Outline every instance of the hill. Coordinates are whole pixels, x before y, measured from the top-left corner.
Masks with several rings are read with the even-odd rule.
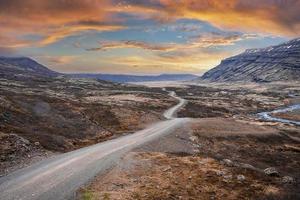
[[[35,61],[29,58],[25,57],[0,57],[0,72],[2,76],[7,75],[5,76],[11,75],[18,76],[16,75],[29,76],[35,75],[49,77],[54,77],[59,75],[59,73],[51,70]]]
[[[300,81],[300,38],[298,38],[276,46],[272,46],[267,48],[257,49],[251,49],[247,50],[243,53],[233,57],[228,58],[222,61],[221,64],[205,73],[200,79],[213,82],[227,82],[234,81],[257,82],[285,81]]]

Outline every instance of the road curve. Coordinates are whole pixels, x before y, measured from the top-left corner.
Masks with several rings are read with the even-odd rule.
[[[178,97],[174,91],[172,91],[168,94],[172,97],[178,100],[179,102],[178,104],[173,107],[172,107],[166,111],[165,110],[164,116],[165,118],[171,120],[169,119],[173,119],[177,118],[175,116],[178,110],[186,104],[186,100],[182,98]]]
[[[31,166],[17,171],[7,176],[0,178],[0,200],[7,200],[60,200],[73,198],[77,189],[86,183],[99,173],[105,171],[118,161],[119,158],[127,152],[136,147],[166,134],[179,127],[189,119],[181,118],[173,118],[174,114],[184,105],[185,100],[176,96],[175,92],[170,92],[170,96],[171,96],[179,100],[179,103],[165,112],[164,115],[168,120],[156,123],[145,129],[132,134],[121,137],[60,155],[42,161]]]

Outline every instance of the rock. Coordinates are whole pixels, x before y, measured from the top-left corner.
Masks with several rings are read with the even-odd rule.
[[[192,136],[188,138],[193,142],[199,141],[197,140],[199,139],[195,136]]]
[[[277,170],[273,167],[269,167],[271,168],[266,168],[264,171],[265,174],[269,176],[279,176],[279,174]]]
[[[241,182],[242,182],[246,179],[244,175],[237,175],[237,180]]]
[[[255,170],[255,167],[249,164],[246,164],[244,163],[240,165],[241,168],[248,169]]]
[[[40,146],[40,143],[39,142],[35,142],[34,145],[36,146]]]
[[[234,164],[231,160],[227,159],[224,159],[220,162],[226,166],[231,167],[235,166],[234,165]]]
[[[215,173],[219,176],[223,176],[227,173],[226,172],[222,171],[218,171]]]
[[[167,171],[171,170],[171,167],[168,167],[164,169],[163,168],[163,172],[167,172]]]
[[[232,179],[232,175],[227,175],[222,177],[224,178],[223,181],[226,182],[230,182]]]
[[[282,183],[290,184],[295,182],[294,178],[289,176],[284,176],[282,179]]]

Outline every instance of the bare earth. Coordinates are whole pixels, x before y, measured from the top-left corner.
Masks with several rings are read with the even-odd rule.
[[[141,86],[131,86],[118,84],[102,81],[85,79],[57,78],[46,78],[32,77],[28,78],[4,76],[0,78],[0,176],[7,174],[19,168],[29,165],[38,160],[46,158],[52,155],[70,151],[108,140],[143,129],[148,125],[163,119],[162,113],[177,102],[160,89],[153,89]]]
[[[280,83],[271,85],[257,85],[253,84],[240,86],[224,85],[206,85],[176,86],[172,85],[169,89],[175,91],[182,97],[188,100],[187,105],[179,112],[179,116],[198,118],[173,132],[173,134],[142,146],[123,157],[122,161],[107,173],[101,174],[93,181],[78,192],[78,199],[144,199],[148,200],[169,199],[263,199],[299,199],[300,157],[300,128],[296,125],[262,121],[255,114],[261,111],[267,111],[288,105],[299,103],[299,98],[293,96],[300,94],[300,87],[296,84],[285,84]],[[291,118],[296,121],[300,114],[295,112]]]

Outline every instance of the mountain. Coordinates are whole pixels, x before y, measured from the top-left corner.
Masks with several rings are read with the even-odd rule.
[[[163,74],[155,76],[145,76],[129,75],[109,74],[71,74],[70,76],[77,78],[91,78],[104,80],[109,81],[122,83],[131,82],[141,82],[160,81],[187,81],[199,78],[198,76],[190,74]]]
[[[32,76],[51,77],[55,77],[59,75],[63,75],[67,77],[78,78],[90,78],[102,80],[107,81],[123,83],[130,82],[136,82],[157,81],[186,81],[194,79],[199,78],[198,76],[190,74],[165,74],[154,76],[140,76],[132,75],[98,74],[64,74],[53,71],[33,60],[29,58],[25,57],[0,57],[0,76]]]
[[[300,80],[300,38],[295,39],[279,45],[266,48],[258,49],[253,49],[247,50],[243,53],[233,57],[228,58],[222,61],[221,64],[205,73],[200,79],[202,80],[214,82],[246,81],[251,82],[260,82],[283,81],[287,81]]]
[[[30,76],[35,75],[49,77],[54,77],[60,75],[58,72],[53,71],[33,60],[29,58],[25,57],[0,57],[0,75],[20,75],[24,76],[25,75]]]

